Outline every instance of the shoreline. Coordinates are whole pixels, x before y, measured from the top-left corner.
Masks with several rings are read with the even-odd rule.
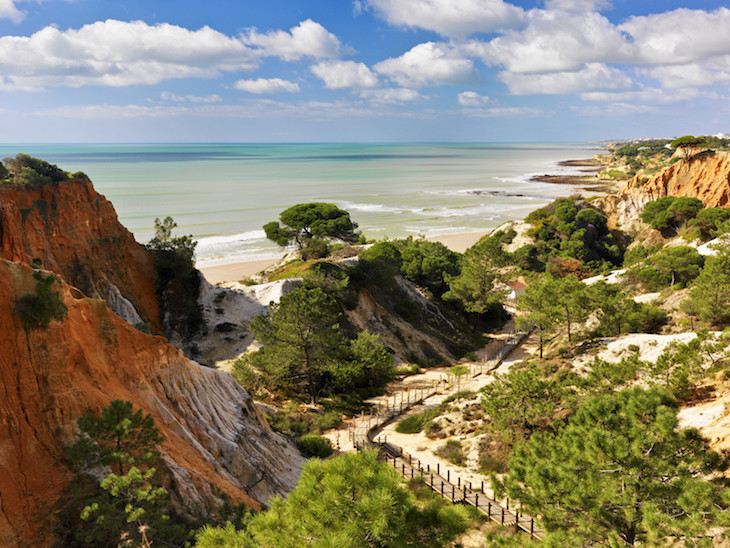
[[[265,259],[237,262],[211,266],[197,267],[209,283],[214,284],[240,281],[265,270],[269,267],[281,261],[285,255],[277,259]],[[485,229],[484,231],[476,232],[445,234],[426,237],[425,240],[440,242],[453,251],[461,253],[476,243],[484,236],[488,234],[493,229]]]
[[[579,190],[592,195],[607,195],[620,189],[615,181],[601,181],[597,176],[603,166],[601,162],[595,159],[583,159],[581,160],[562,160],[558,165],[566,167],[586,168],[579,170],[586,175],[555,175],[547,174],[534,176],[529,180],[537,182],[575,186]],[[198,268],[205,277],[211,284],[215,284],[240,281],[260,273],[283,259],[285,255],[277,259],[262,259],[236,262]],[[482,231],[459,233],[443,234],[425,237],[429,241],[440,242],[453,251],[461,253],[478,242],[481,238],[492,232],[494,228],[486,228]]]

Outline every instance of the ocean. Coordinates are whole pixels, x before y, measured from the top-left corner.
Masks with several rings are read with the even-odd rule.
[[[596,145],[584,144],[466,144],[92,144],[0,145],[1,158],[22,152],[45,160],[71,172],[83,171],[90,177],[97,190],[114,204],[120,220],[142,244],[152,237],[155,218],[174,217],[178,234],[191,234],[199,241],[195,260],[200,267],[282,256],[278,247],[265,239],[262,227],[289,206],[306,201],[331,202],[348,211],[366,237],[377,239],[486,231],[509,220],[520,218],[558,197],[575,193],[571,186],[532,182],[535,174],[577,174],[576,168],[558,166],[560,160],[588,158],[603,150]]]

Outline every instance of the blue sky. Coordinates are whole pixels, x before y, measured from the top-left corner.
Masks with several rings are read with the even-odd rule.
[[[638,137],[668,137],[690,134],[730,133],[730,10],[717,0],[538,0],[521,2],[497,0],[212,0],[200,1],[172,0],[109,2],[94,0],[0,0],[0,120],[3,142],[109,142],[554,141],[573,142]]]

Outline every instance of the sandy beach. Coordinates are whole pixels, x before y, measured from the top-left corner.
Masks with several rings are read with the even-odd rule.
[[[210,283],[214,284],[226,282],[240,281],[260,272],[279,261],[281,259],[266,259],[264,260],[259,260],[204,267],[198,267]],[[451,250],[462,253],[467,249],[473,245],[489,231],[486,230],[482,232],[459,234],[446,234],[425,238],[428,240],[441,242]]]
[[[576,187],[581,192],[593,195],[604,195],[617,190],[616,182],[600,182],[597,176],[602,164],[594,159],[583,159],[581,160],[565,160],[559,163],[563,166],[578,167],[584,168],[582,175],[542,175],[533,177],[534,181],[571,185]],[[204,267],[198,267],[209,282],[214,284],[227,282],[240,281],[260,272],[279,261],[280,259],[259,260]],[[441,242],[450,249],[456,252],[462,253],[479,241],[482,237],[489,233],[492,229],[487,229],[477,232],[446,234],[426,237],[427,240]]]

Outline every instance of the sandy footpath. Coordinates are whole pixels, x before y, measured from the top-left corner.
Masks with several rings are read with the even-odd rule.
[[[232,263],[222,265],[198,267],[210,283],[215,284],[225,282],[240,281],[264,270],[281,259],[266,259],[247,262]],[[442,243],[450,249],[457,252],[462,253],[482,238],[489,231],[485,230],[484,232],[456,234],[447,234],[425,238],[431,241],[438,241]]]

